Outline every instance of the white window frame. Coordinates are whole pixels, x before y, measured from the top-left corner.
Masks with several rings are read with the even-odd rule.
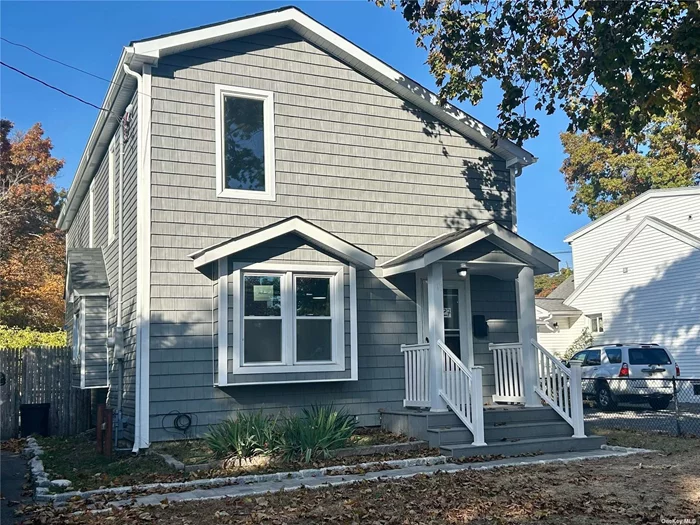
[[[82,307],[73,314],[72,343],[72,362],[79,362],[82,354],[82,343],[83,339],[82,334]]]
[[[592,334],[597,334],[604,333],[604,320],[602,314],[594,314],[589,316],[589,320],[590,328]]]
[[[108,244],[111,244],[115,238],[115,141],[112,139],[108,153]]]
[[[233,374],[303,373],[308,372],[324,372],[345,371],[345,313],[344,290],[344,266],[299,266],[279,265],[272,263],[260,263],[234,269],[232,277],[233,287]],[[282,361],[278,363],[244,363],[244,318],[251,318],[244,316],[245,299],[244,295],[244,279],[245,275],[282,275],[281,284],[282,330]],[[331,361],[307,361],[297,362],[296,357],[296,315],[295,276],[328,277],[331,281],[332,357]]]
[[[344,302],[338,301],[336,285],[334,281],[338,274],[318,273],[290,272],[292,276],[292,293],[291,298],[293,299],[292,312],[293,327],[292,328],[293,362],[294,366],[319,365],[333,364],[337,358],[336,352],[340,343],[337,339],[339,331],[344,336],[344,328],[337,325],[339,310],[344,310]],[[299,319],[306,320],[331,320],[331,334],[332,352],[330,360],[321,360],[315,361],[309,360],[299,361],[297,355],[297,328]],[[320,278],[329,279],[330,300],[330,316],[297,316],[296,299],[297,287],[296,283],[298,277],[307,278]],[[340,275],[340,280],[343,277],[341,268]]]
[[[274,92],[268,91],[216,84],[215,89],[215,122],[216,144],[216,189],[218,197],[227,198],[262,200],[272,201],[276,200],[275,185],[274,108]],[[224,147],[223,126],[224,116],[223,112],[224,106],[223,102],[225,96],[263,101],[263,120],[265,171],[265,191],[246,190],[226,188],[225,181],[225,164],[223,160]]]
[[[287,320],[285,314],[288,298],[284,292],[286,276],[284,273],[270,272],[244,272],[242,276],[241,293],[241,310],[242,314],[241,333],[241,367],[282,365],[286,364],[284,348]],[[273,320],[281,320],[281,360],[277,361],[259,362],[245,363],[245,348],[244,344],[245,338],[245,321],[254,319]],[[280,316],[250,316],[245,314],[245,276],[255,277],[260,276],[280,278]]]

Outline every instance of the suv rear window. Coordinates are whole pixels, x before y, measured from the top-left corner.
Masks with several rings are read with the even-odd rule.
[[[629,348],[629,360],[631,365],[660,365],[671,364],[671,360],[666,351],[662,348]]]
[[[608,358],[608,362],[611,364],[619,364],[622,362],[621,349],[619,348],[611,349],[613,348],[604,349]]]

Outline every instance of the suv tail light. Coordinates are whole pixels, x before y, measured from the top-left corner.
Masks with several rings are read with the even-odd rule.
[[[621,377],[629,377],[629,367],[627,363],[623,363],[620,370],[619,375]]]
[[[676,362],[675,367],[675,371],[676,377],[680,377],[680,369],[678,364]]]

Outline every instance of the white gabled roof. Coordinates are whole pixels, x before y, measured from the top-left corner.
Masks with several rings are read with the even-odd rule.
[[[123,64],[129,64],[133,70],[145,63],[156,64],[159,58],[191,49],[284,27],[288,28],[363,74],[399,97],[413,104],[451,128],[504,159],[508,167],[527,166],[538,160],[529,152],[504,138],[498,138],[494,147],[495,131],[451,104],[440,105],[436,94],[409,78],[294,7],[286,7],[280,9],[148,39],[132,42],[130,46],[125,48],[115,72],[103,106],[118,115],[123,112],[134,89],[134,80],[124,74]],[[58,226],[65,229],[69,227],[97,168],[97,160],[101,159],[118,123],[114,116],[102,110],[98,116],[58,221]]]
[[[311,245],[315,246],[351,264],[363,269],[371,269],[375,267],[375,257],[368,252],[358,247],[298,216],[294,216],[259,229],[197,251],[189,255],[194,261],[195,268],[199,268],[225,257],[231,256],[282,236],[290,234],[299,236]]]
[[[574,302],[583,292],[646,227],[651,227],[700,250],[700,239],[684,230],[652,216],[646,216],[640,222],[596,268],[574,291],[569,297],[564,300],[564,305],[573,306]]]
[[[628,212],[630,209],[651,199],[700,194],[700,186],[692,186],[690,187],[671,188],[655,189],[649,190],[625,203],[625,204],[584,226],[570,234],[563,241],[571,244],[571,242],[596,228],[621,215]]]

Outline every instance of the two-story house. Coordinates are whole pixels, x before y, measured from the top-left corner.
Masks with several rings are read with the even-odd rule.
[[[71,187],[59,223],[68,236],[67,328],[74,342],[76,387],[108,389],[108,403],[116,410],[120,437],[133,441],[135,451],[157,441],[204,433],[208,427],[243,410],[289,411],[321,402],[344,407],[364,425],[388,424],[400,417],[444,413],[463,431],[466,447],[496,439],[484,429],[484,403],[504,400],[533,407],[520,416],[549,420],[562,450],[583,433],[577,410],[538,383],[538,364],[557,361],[530,342],[536,335],[533,275],[557,270],[557,259],[516,234],[515,179],[535,158],[452,105],[439,106],[436,95],[293,7],[284,9],[138,41],[125,47]],[[578,439],[577,447],[593,446],[600,441]]]
[[[574,275],[545,298],[537,299],[538,341],[551,351],[561,354],[587,329],[595,343],[650,342],[664,345],[679,363],[683,377],[700,377],[700,187],[650,190],[571,234],[565,240],[572,248]]]

